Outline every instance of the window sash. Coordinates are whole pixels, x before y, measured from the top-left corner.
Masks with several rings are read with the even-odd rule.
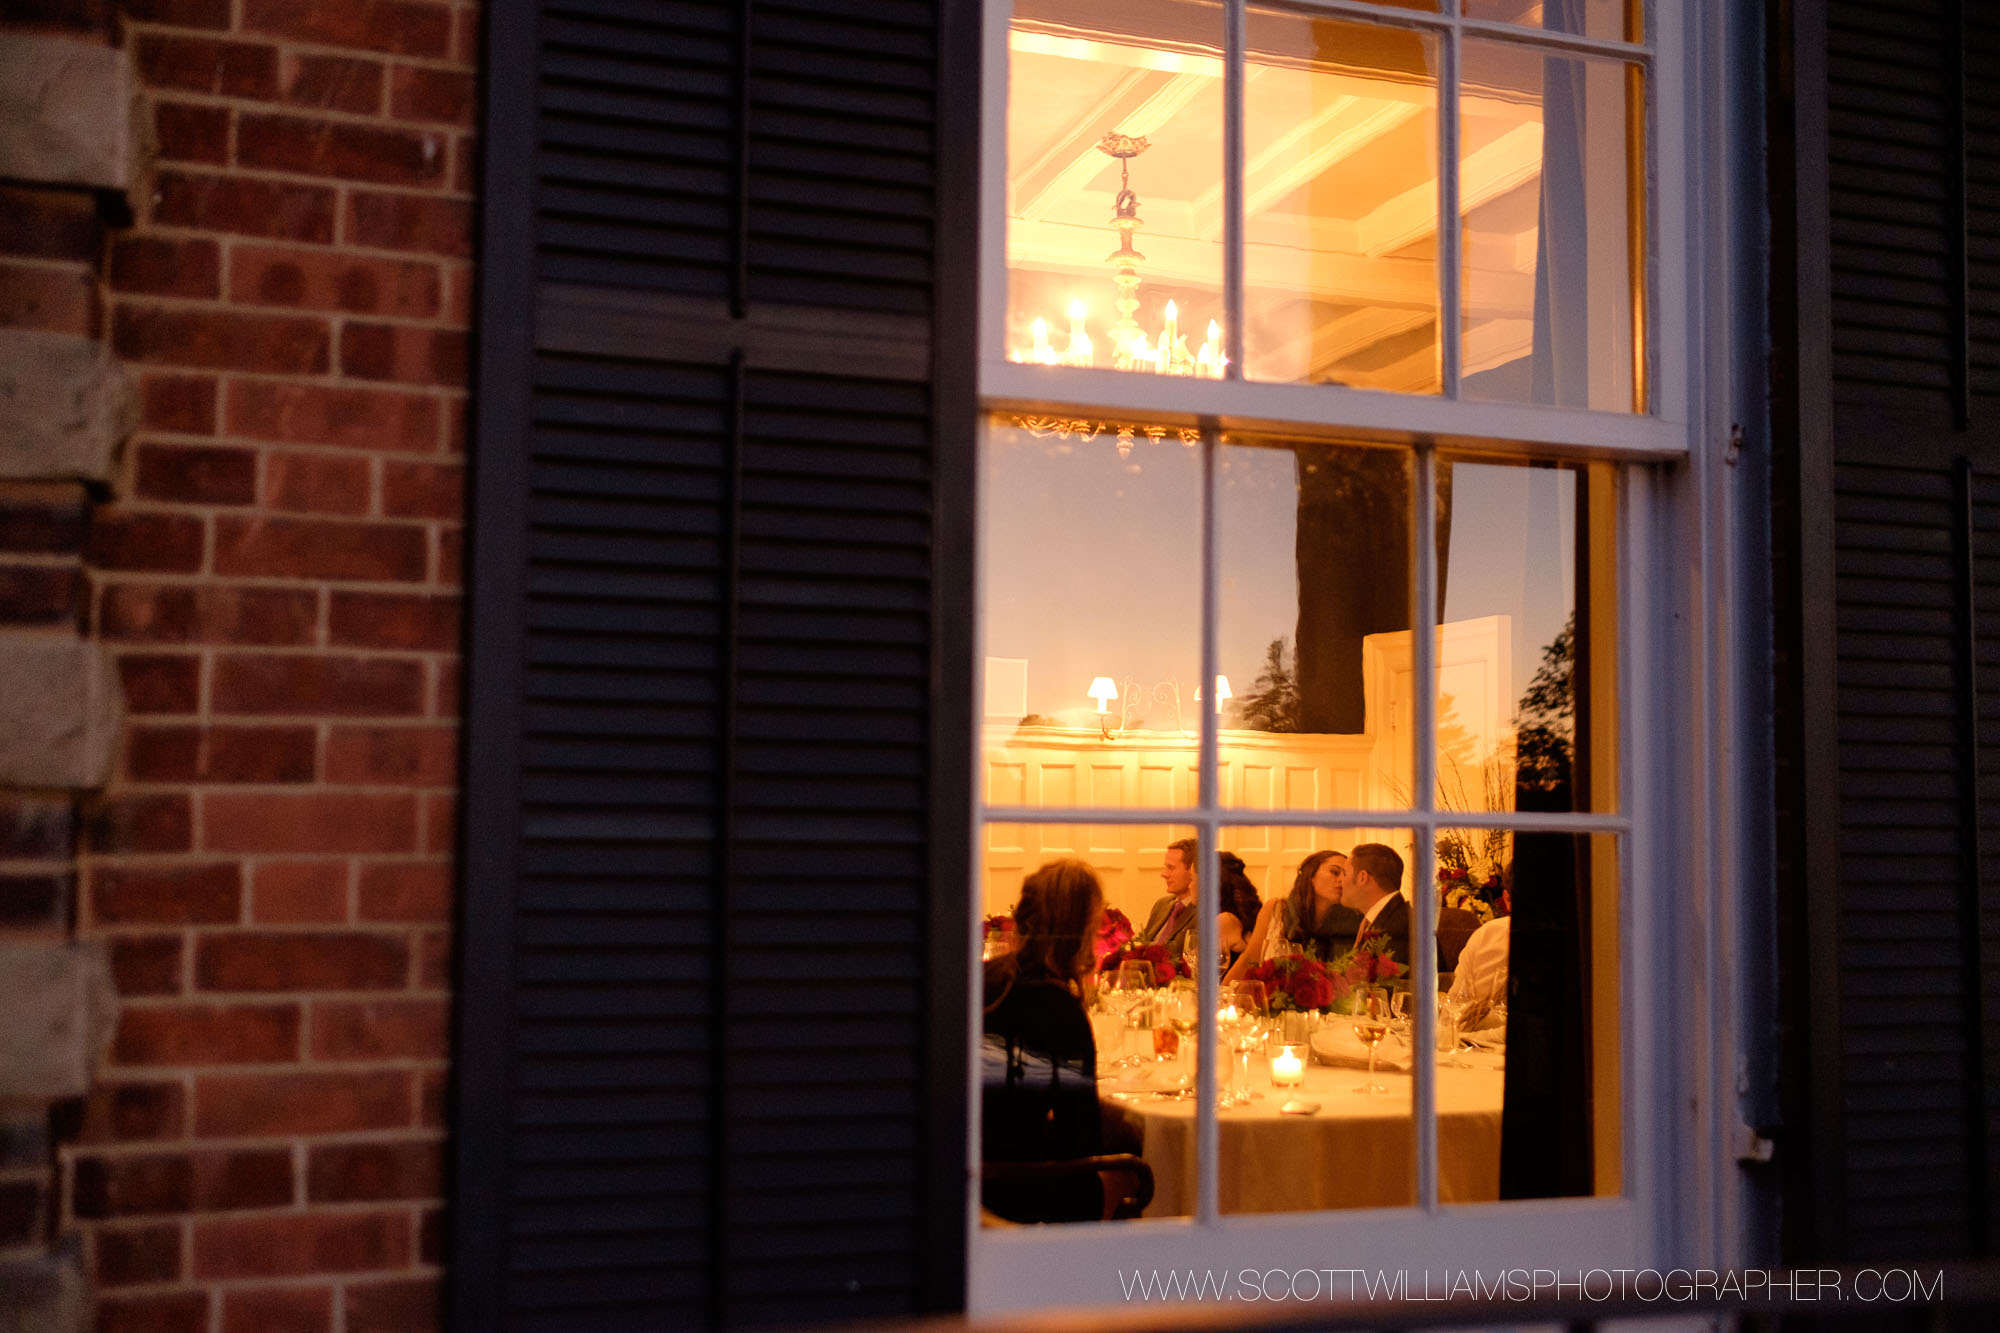
[[[982,78],[982,185],[978,387],[987,407],[1106,413],[1189,424],[1205,419],[1226,428],[1328,428],[1380,437],[1458,441],[1658,459],[1688,454],[1685,312],[1679,303],[1657,300],[1656,293],[1682,290],[1685,268],[1679,172],[1656,151],[1657,144],[1679,142],[1678,81],[1664,82],[1653,45],[1612,41],[1459,16],[1457,0],[1442,0],[1440,14],[1379,7],[1361,0],[1256,0],[1260,7],[1421,30],[1438,38],[1439,331],[1443,365],[1441,393],[1431,395],[1247,380],[1242,377],[1244,328],[1244,97],[1247,0],[1224,0],[1225,123],[1223,136],[1225,379],[1215,380],[1010,362],[1005,352],[1009,278],[1006,256],[1007,109],[1011,7],[1007,0],[986,0]],[[1459,214],[1459,54],[1464,36],[1559,54],[1610,57],[1638,67],[1645,95],[1632,129],[1644,145],[1638,178],[1627,182],[1643,191],[1642,246],[1635,334],[1643,350],[1633,373],[1646,410],[1623,412],[1469,401],[1461,399],[1463,303]],[[1661,0],[1647,5],[1648,29],[1659,30]]]

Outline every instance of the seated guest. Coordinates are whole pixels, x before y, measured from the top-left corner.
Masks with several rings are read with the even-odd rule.
[[[1222,949],[1229,957],[1232,963],[1241,956],[1247,946],[1247,926],[1258,922],[1262,907],[1261,897],[1247,875],[1245,864],[1235,853],[1223,852],[1218,857],[1220,872],[1218,934]]]
[[[1392,848],[1376,842],[1357,845],[1349,857],[1349,870],[1343,894],[1343,903],[1361,913],[1362,921],[1352,943],[1358,945],[1364,937],[1379,936],[1383,941],[1382,953],[1407,969],[1411,966],[1409,902],[1400,894],[1404,867],[1402,859]]]
[[[1168,892],[1154,903],[1144,926],[1137,934],[1137,942],[1163,945],[1172,959],[1178,960],[1184,955],[1188,935],[1196,920],[1196,867],[1199,855],[1197,839],[1187,838],[1175,842],[1166,849],[1161,876]]]
[[[1349,863],[1346,853],[1322,850],[1309,855],[1300,866],[1289,894],[1264,904],[1249,940],[1225,979],[1237,980],[1258,964],[1285,951],[1283,945],[1324,960],[1351,948],[1362,916],[1341,902]]]
[[[1014,915],[1019,946],[985,964],[984,1028],[989,1068],[984,1082],[983,1157],[988,1160],[1055,1160],[1091,1156],[1101,1150],[1094,1039],[1079,985],[1093,963],[1092,945],[1103,910],[1103,892],[1094,871],[1081,860],[1065,859],[1048,863],[1027,877]]]
[[[1469,938],[1459,956],[1448,998],[1458,1008],[1461,1030],[1471,1030],[1504,1022],[1511,936],[1510,893],[1503,889],[1500,902],[1501,915],[1479,927]]]

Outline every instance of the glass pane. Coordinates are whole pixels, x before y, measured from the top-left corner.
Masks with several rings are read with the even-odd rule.
[[[1618,806],[1618,608],[1615,470],[1611,464],[1533,463],[1446,456],[1438,466],[1440,624],[1437,643],[1437,803],[1440,810],[1476,812],[1515,810],[1612,812]]]
[[[1217,1020],[1219,1048],[1230,1058],[1220,1071],[1219,1206],[1225,1214],[1414,1206],[1416,1168],[1410,1045],[1394,1041],[1395,991],[1408,985],[1410,911],[1402,883],[1413,843],[1408,829],[1309,829],[1253,826],[1227,829],[1223,843],[1223,906],[1235,908],[1223,928],[1246,916],[1254,921],[1242,952],[1225,977]]]
[[[1642,0],[1463,0],[1463,13],[1470,18],[1501,22],[1608,40],[1643,41],[1644,20]]]
[[[1520,402],[1623,412],[1643,410],[1643,261],[1642,150],[1634,108],[1640,105],[1638,67],[1607,60],[1544,53],[1528,46],[1469,40],[1463,44],[1460,185],[1463,226],[1463,396],[1469,400]]]
[[[1186,808],[1197,801],[1200,670],[1200,447],[1177,431],[1099,423],[993,417],[986,438],[981,480],[981,625],[984,648],[983,800],[990,805]]]
[[[1440,1201],[1447,1203],[1568,1196],[1613,1196],[1622,1192],[1622,1002],[1618,844],[1614,835],[1581,835],[1472,829],[1438,831],[1440,1006],[1436,1048]]]
[[[1009,279],[1006,348],[1015,361],[1219,377],[1222,372],[1222,8],[1189,0],[1019,0],[1011,20],[1006,199]]]
[[[1219,753],[1221,799],[1225,805],[1262,810],[1407,809],[1412,797],[1413,752],[1410,635],[1414,600],[1412,458],[1398,449],[1244,436],[1227,438],[1220,452],[1217,528],[1221,559],[1219,664],[1228,697],[1223,701]]]
[[[1439,391],[1436,38],[1413,31],[1254,9],[1248,15],[1248,62],[1245,97],[1246,371],[1251,378],[1426,393]]]
[[[982,831],[980,907],[984,919],[982,963],[985,994],[981,1062],[982,1202],[987,1222],[1077,1222],[1139,1216],[1147,1180],[1157,1189],[1145,1217],[1188,1215],[1193,1207],[1193,1136],[1179,1136],[1170,1151],[1148,1116],[1161,1107],[1192,1125],[1197,1016],[1183,942],[1195,937],[1190,848],[1173,846],[1193,830],[1169,826],[987,824]],[[1076,1167],[1075,1158],[1129,1153],[1145,1163],[1104,1171]]]

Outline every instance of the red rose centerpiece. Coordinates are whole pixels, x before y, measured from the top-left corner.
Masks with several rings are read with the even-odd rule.
[[[1263,983],[1271,1010],[1282,1013],[1286,1011],[1319,1012],[1327,1010],[1336,1000],[1338,991],[1335,979],[1320,962],[1303,954],[1265,961],[1248,972],[1246,979]]]
[[[1100,928],[1094,942],[1094,958],[1099,967],[1103,967],[1105,960],[1119,951],[1134,938],[1135,931],[1126,915],[1116,907],[1106,907]]]
[[[1102,957],[1099,966],[1100,972],[1115,973],[1120,963],[1128,961],[1142,961],[1151,965],[1153,981],[1156,986],[1167,984],[1178,975],[1177,963],[1164,946],[1157,944],[1128,942]]]

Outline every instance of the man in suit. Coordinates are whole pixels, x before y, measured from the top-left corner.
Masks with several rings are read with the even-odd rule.
[[[1199,854],[1197,838],[1187,838],[1175,842],[1166,849],[1161,876],[1168,892],[1154,903],[1145,926],[1137,935],[1140,942],[1164,945],[1177,967],[1183,956],[1189,932],[1196,925],[1196,866]]]
[[[1401,856],[1384,844],[1366,843],[1352,848],[1342,898],[1343,904],[1362,913],[1363,921],[1356,934],[1356,943],[1371,935],[1381,936],[1385,942],[1382,952],[1406,969],[1412,965],[1409,940],[1411,915],[1408,901],[1400,894],[1404,868]]]

